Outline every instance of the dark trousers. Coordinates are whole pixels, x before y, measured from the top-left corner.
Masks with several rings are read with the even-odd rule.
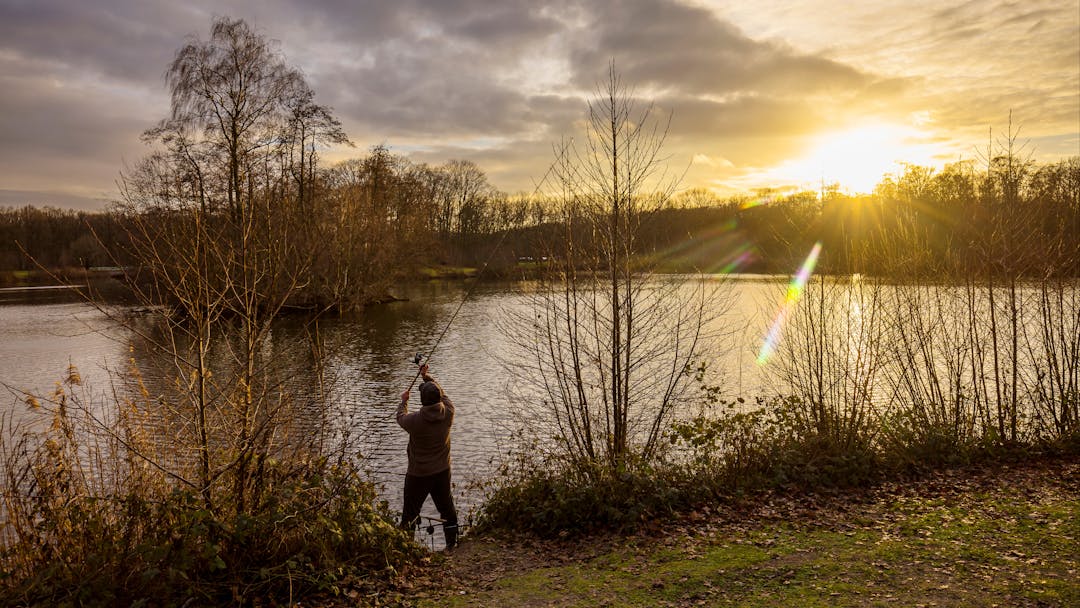
[[[428,476],[421,476],[405,475],[403,510],[401,526],[405,529],[411,530],[415,529],[420,513],[421,507],[429,494],[444,521],[443,527],[447,548],[452,548],[456,545],[458,521],[451,493],[451,471],[448,469],[443,472]]]

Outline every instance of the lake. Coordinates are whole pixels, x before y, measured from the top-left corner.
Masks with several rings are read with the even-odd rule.
[[[513,432],[533,403],[515,401],[508,371],[509,343],[496,324],[505,313],[528,306],[530,283],[433,281],[406,285],[393,294],[404,300],[369,307],[362,316],[320,320],[319,331],[328,347],[322,364],[335,417],[360,440],[359,447],[392,508],[399,507],[407,438],[392,419],[398,397],[415,377],[414,353],[430,354],[431,371],[457,406],[452,453],[457,500],[463,516],[477,506],[478,494],[467,486],[487,478],[514,443]],[[73,364],[93,391],[104,395],[110,385],[110,370],[122,369],[131,352],[142,358],[139,338],[66,290],[0,290],[0,381],[9,388],[0,409],[12,422],[28,425],[39,423],[21,399],[20,392],[48,393]],[[835,395],[845,400],[845,386],[857,386],[869,365],[863,351],[885,352],[922,330],[923,339],[944,340],[927,357],[940,357],[944,368],[952,364],[950,352],[969,352],[974,341],[985,341],[985,292],[938,286],[886,286],[869,298],[861,297],[857,277],[825,281],[839,288],[827,291],[827,323],[841,339],[827,345],[842,361]],[[786,277],[705,277],[717,287],[725,311],[710,323],[722,335],[707,355],[712,359],[707,382],[722,386],[725,398],[771,396],[792,392],[772,362],[758,363],[762,343],[788,294]],[[315,380],[308,342],[297,322],[286,320],[274,326],[268,351],[285,363],[290,392],[301,397],[313,390]],[[876,403],[896,399],[895,387],[909,381],[910,364],[893,354],[876,358],[868,393]],[[1060,314],[1060,340],[1076,337],[1078,290],[1075,281],[1066,287]],[[1045,355],[1039,336],[1045,335],[1036,315],[1020,324],[1025,331],[1022,355],[1036,361]],[[1033,310],[1045,299],[1031,286],[1021,289],[1019,307]],[[799,354],[796,317],[789,317],[788,353]],[[460,304],[460,311],[435,352],[428,351]],[[985,382],[986,370],[957,370]],[[973,300],[977,316],[966,318],[963,303]],[[904,314],[903,308],[913,303],[918,306]],[[434,515],[429,502],[424,514]],[[868,322],[876,323],[865,337]]]
[[[409,386],[417,368],[410,362],[417,351],[426,354],[473,283],[458,281],[433,281],[407,285],[393,294],[404,300],[372,306],[357,318],[320,320],[319,328],[329,351],[324,367],[331,381],[331,393],[343,420],[363,440],[361,448],[377,478],[389,485],[386,496],[393,507],[400,503],[398,486],[404,473],[406,436],[392,419],[400,393]],[[1,411],[18,423],[34,424],[34,415],[22,402],[19,390],[43,395],[66,376],[69,363],[78,368],[85,384],[103,394],[109,386],[110,370],[123,369],[134,334],[64,290],[0,290],[0,379],[8,388]],[[506,309],[523,306],[521,283],[486,282],[475,285],[430,361],[431,371],[457,406],[452,448],[455,482],[459,488],[486,477],[511,444],[516,411],[532,405],[510,401],[504,339],[493,322]],[[726,284],[738,303],[721,320],[735,332],[714,368],[722,369],[731,395],[761,392],[765,381],[754,359],[772,313],[783,296],[784,278],[750,277]],[[286,321],[270,335],[278,351],[289,352],[289,343],[307,347],[294,324]],[[303,384],[310,375],[299,369],[292,375],[299,395],[312,390]],[[462,496],[463,511],[476,505],[471,496]],[[296,364],[302,367],[308,359],[298,356]],[[412,404],[419,402],[414,389]]]

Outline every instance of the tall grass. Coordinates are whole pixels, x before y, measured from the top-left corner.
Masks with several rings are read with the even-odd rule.
[[[269,449],[257,467],[255,491],[247,489],[244,509],[231,509],[233,484],[221,484],[214,492],[215,507],[208,507],[203,490],[193,483],[201,459],[185,454],[162,420],[164,406],[146,390],[126,395],[118,390],[112,403],[83,386],[78,371],[73,368],[50,395],[26,398],[26,406],[38,411],[43,424],[35,428],[4,428],[0,436],[0,487],[3,520],[0,525],[0,595],[19,605],[177,605],[292,601],[302,595],[341,593],[345,581],[374,581],[416,557],[417,546],[402,532],[343,446],[321,449],[314,443],[283,445]]]

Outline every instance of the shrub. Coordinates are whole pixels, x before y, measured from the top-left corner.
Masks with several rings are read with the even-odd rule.
[[[630,530],[647,521],[668,516],[688,505],[688,494],[679,469],[662,465],[649,467],[637,462],[617,472],[599,463],[585,461],[540,463],[521,458],[511,466],[504,465],[498,476],[498,484],[489,493],[482,507],[477,529],[521,530],[545,538],[592,533],[604,530]]]
[[[813,420],[806,412],[811,408],[805,400],[795,397],[758,400],[754,409],[739,411],[744,402],[726,403],[727,410],[716,416],[700,416],[673,426],[672,441],[683,446],[689,456],[685,465],[691,469],[687,474],[700,480],[716,494],[729,494],[767,487],[790,486],[810,490],[822,487],[843,487],[861,485],[877,477],[881,463],[868,433],[859,426],[836,420]]]
[[[675,447],[668,459],[648,464],[637,458],[619,470],[589,460],[537,461],[528,450],[502,469],[482,508],[480,528],[522,530],[544,537],[627,529],[716,499],[763,489],[780,487],[804,490],[858,486],[875,480],[882,474],[882,461],[867,434],[820,433],[817,427],[800,423],[806,403],[798,398],[759,400],[756,409],[738,412],[733,402],[719,416],[699,416],[674,425],[669,439]]]
[[[294,594],[337,593],[344,578],[371,579],[373,574],[395,570],[418,557],[421,549],[396,527],[390,514],[351,459],[321,455],[262,463],[261,489],[244,510],[207,506],[204,495],[138,455],[135,427],[120,427],[120,431],[103,429],[77,400],[65,393],[79,382],[75,373],[52,396],[51,424],[41,430],[0,434],[3,465],[0,478],[6,524],[0,530],[0,594],[19,605],[161,605],[241,603],[264,598],[290,599]],[[229,504],[228,495],[218,495],[218,505]],[[30,399],[31,406],[45,410],[37,399]]]
[[[902,472],[918,472],[934,468],[966,464],[971,460],[978,443],[959,429],[957,424],[934,420],[922,414],[922,408],[906,408],[892,412],[883,418],[881,438],[882,450],[890,468]]]

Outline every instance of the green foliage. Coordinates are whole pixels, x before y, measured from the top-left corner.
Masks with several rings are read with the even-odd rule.
[[[822,427],[854,429],[844,433],[822,432],[819,426],[808,424],[810,404],[797,396],[770,400],[758,399],[753,409],[746,410],[744,399],[724,404],[727,409],[716,416],[699,416],[672,426],[671,441],[683,448],[690,458],[685,464],[690,470],[687,474],[697,478],[711,489],[714,494],[726,494],[765,487],[790,486],[812,490],[822,487],[840,487],[864,484],[877,477],[879,466],[878,457],[867,436],[851,425],[827,424]]]
[[[1062,433],[1054,445],[1057,451],[1065,454],[1076,455],[1080,455],[1080,424],[1076,424],[1066,432]]]
[[[487,497],[481,511],[478,530],[502,529],[526,531],[541,537],[553,537],[591,533],[603,530],[628,530],[652,519],[663,518],[687,506],[688,495],[681,470],[671,467],[637,464],[616,472],[600,463],[582,461],[550,466],[522,459],[514,466],[505,466],[495,478],[499,480]]]
[[[928,419],[919,408],[908,408],[893,412],[884,419],[882,437],[883,453],[891,468],[906,472],[918,472],[948,466],[965,465],[975,458],[983,442],[964,433],[958,425],[942,421]]]
[[[684,447],[688,456],[685,466],[690,469],[709,472],[708,477],[702,480],[714,493],[727,493],[761,485],[768,474],[772,457],[771,453],[779,430],[775,420],[769,416],[767,410],[735,411],[735,405],[745,403],[741,398],[736,403],[725,403],[729,409],[717,417],[700,416],[674,424],[670,436],[671,443]]]

